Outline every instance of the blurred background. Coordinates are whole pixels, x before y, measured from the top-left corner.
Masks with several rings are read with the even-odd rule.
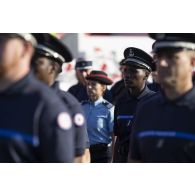
[[[71,51],[73,55],[74,59],[71,63],[65,63],[63,66],[63,70],[58,79],[60,82],[60,86],[63,90],[67,90],[71,86],[77,83],[74,67],[75,65],[76,59],[80,58],[84,58],[88,60],[93,60],[93,69],[102,70],[106,72],[115,82],[121,79],[121,75],[119,67],[119,63],[123,58],[123,52],[125,48],[130,47],[137,47],[151,54],[152,45],[154,41],[148,37],[146,33],[51,33],[58,38],[67,45],[67,46]]]

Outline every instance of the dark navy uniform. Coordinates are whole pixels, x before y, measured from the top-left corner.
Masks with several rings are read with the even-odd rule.
[[[155,92],[159,92],[161,89],[161,87],[159,83],[154,82],[152,83],[147,84],[148,88],[153,91]]]
[[[148,98],[156,92],[149,90],[146,84],[149,73],[150,74],[154,62],[151,56],[144,51],[138,48],[130,47],[124,50],[124,60],[122,60],[121,65],[123,69],[123,79],[125,84],[126,92],[117,102],[115,107],[114,126],[114,133],[117,137],[114,149],[114,153],[113,162],[123,163],[127,162],[128,155],[129,149],[129,144],[131,133],[132,121],[133,121],[137,106],[139,102],[144,100]],[[142,72],[142,74],[139,73]]]
[[[79,102],[87,101],[89,98],[88,94],[87,93],[86,86],[83,85],[79,83],[71,87],[68,91],[69,92],[76,97]],[[112,102],[112,96],[109,90],[107,88],[103,97],[105,97],[103,98],[110,102]]]
[[[110,93],[111,91],[113,101],[112,102],[113,104],[117,104],[115,103],[120,99],[121,101],[122,96],[123,98],[126,91],[125,84],[124,85],[124,81],[122,78],[121,80],[115,83],[110,90]]]
[[[136,122],[133,128],[132,138],[131,145],[131,158],[135,160],[140,160],[144,162],[195,162],[195,122],[194,118],[195,114],[195,89],[193,89],[181,97],[173,101],[168,101],[163,94],[159,93],[153,97],[149,100],[145,101],[139,109],[137,113]]]
[[[40,82],[35,79],[34,76],[30,73],[7,89],[0,92],[0,162],[73,162],[74,157],[73,136],[73,132],[71,128],[72,124],[68,109],[64,105],[62,101],[56,95],[53,91]]]
[[[84,154],[84,150],[87,148],[89,148],[89,141],[88,137],[86,124],[85,122],[84,113],[82,108],[80,104],[73,95],[72,95],[68,92],[63,91],[59,88],[59,84],[60,83],[56,82],[52,85],[52,87],[62,99],[69,109],[72,115],[73,122],[75,133],[75,156],[80,156]]]
[[[192,69],[192,56],[188,55],[189,50],[194,56],[195,46],[195,34],[191,33],[187,34],[181,33],[182,34],[170,33],[156,33],[149,35],[156,40],[153,46],[153,50],[157,55],[157,61],[159,68],[157,73],[161,76],[162,88],[162,93],[159,93],[139,106],[137,111],[132,133],[132,137],[130,149],[130,159],[145,162],[195,162],[195,122],[194,118],[195,110],[195,90],[189,82],[191,78],[189,78],[190,75],[187,67]],[[166,78],[174,77],[175,80],[180,78],[179,70],[179,63],[184,65],[184,67],[182,75],[185,75],[188,83],[186,85],[186,81],[184,78],[183,89],[187,86],[187,90],[181,90],[175,97],[171,92],[166,94],[166,87],[169,88],[164,84],[162,67],[166,67],[167,73],[169,75],[164,74],[165,79]],[[177,86],[177,88],[182,86],[175,81],[176,85],[172,87],[173,92]],[[190,63],[180,60],[184,58],[189,60]],[[171,72],[171,67],[175,67],[174,71]],[[178,71],[178,75],[176,76],[175,75],[175,71]],[[170,60],[166,60],[167,57]]]
[[[52,61],[54,65],[50,65],[55,72],[54,74],[56,78],[58,76],[57,75],[61,70],[63,63],[68,61],[68,62],[72,60],[72,55],[68,48],[62,43],[57,39],[51,35],[47,34],[44,34],[44,37],[39,37],[41,36],[36,35],[38,41],[38,45],[36,47],[36,51],[33,60],[32,68],[33,66],[35,73],[41,74],[42,81],[48,83],[53,83],[53,85],[51,86],[63,101],[70,111],[71,116],[73,121],[73,127],[75,138],[74,136],[75,151],[75,155],[76,157],[81,156],[83,155],[86,148],[89,148],[89,143],[86,126],[84,115],[83,111],[81,106],[74,96],[73,96],[69,93],[61,90],[59,86],[59,82],[54,82],[55,77],[51,82],[47,82],[50,77],[51,73],[49,74],[46,69],[42,68],[42,71],[40,71],[42,64],[37,60],[40,58],[46,58]],[[45,70],[45,76],[44,77],[48,79],[43,80],[43,70]]]
[[[133,97],[129,94],[127,90],[126,91],[122,98],[121,102],[120,98],[115,107],[114,116],[114,132],[115,136],[117,136],[116,142],[115,153],[114,157],[113,162],[127,162],[127,160],[129,149],[129,142],[131,131],[131,126],[138,103],[142,100],[144,100],[154,94],[154,92],[148,89],[147,85],[138,97]]]

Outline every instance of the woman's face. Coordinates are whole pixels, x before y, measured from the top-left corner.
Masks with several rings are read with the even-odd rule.
[[[106,89],[106,86],[95,81],[90,81],[90,79],[87,83],[87,92],[89,96],[90,100],[95,101],[99,99],[101,97],[102,97]]]

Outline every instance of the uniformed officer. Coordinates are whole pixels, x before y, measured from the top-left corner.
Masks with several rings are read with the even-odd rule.
[[[131,125],[138,103],[149,97],[155,93],[147,88],[146,82],[151,71],[151,68],[154,62],[151,56],[142,50],[134,47],[130,47],[125,49],[124,54],[125,59],[122,64],[123,68],[123,77],[126,89],[126,92],[120,100],[116,103],[114,117],[114,133],[116,137],[116,142],[114,151],[114,155],[113,162],[124,163],[128,161],[129,143],[131,131]]]
[[[87,128],[90,144],[91,163],[107,163],[111,161],[112,151],[111,145],[112,141],[113,130],[114,110],[113,105],[104,99],[103,100],[103,95],[106,89],[106,85],[112,85],[112,80],[108,77],[106,73],[102,71],[97,71],[93,70],[86,78],[88,80],[87,87],[87,92],[89,96],[89,100],[82,103],[86,118],[87,122]]]
[[[0,35],[0,119],[0,162],[73,162],[74,156],[72,121],[68,109],[54,92],[36,79],[30,71],[30,63],[34,50],[33,46],[35,46],[37,42],[35,37],[28,33],[10,33],[6,34],[2,33]]]
[[[123,78],[117,82],[111,87],[110,91],[112,95],[112,104],[114,104],[115,105],[118,100],[122,97],[123,97],[123,96],[126,91],[124,82]],[[120,70],[122,74],[123,65],[122,67],[123,61],[126,59],[122,59],[119,64],[120,66]]]
[[[33,58],[32,66],[36,76],[42,81],[53,88],[56,92],[62,99],[66,106],[70,109],[72,117],[75,133],[75,162],[90,162],[89,147],[89,141],[85,122],[84,113],[80,104],[73,95],[68,92],[62,91],[59,86],[59,82],[55,81],[55,80],[62,69],[62,66],[65,61],[68,62],[72,59],[70,51],[66,47],[63,43],[53,36],[49,34],[45,34],[45,36],[37,36],[38,44],[36,47],[35,54]]]
[[[78,101],[81,102],[89,99],[86,88],[87,82],[86,78],[92,70],[92,61],[82,60],[84,59],[80,59],[78,60],[77,61],[75,67],[76,72],[76,76],[78,80],[78,82],[77,84],[70,87],[68,91],[77,98]],[[107,101],[112,102],[112,96],[109,90],[107,88],[104,94],[104,97]]]
[[[158,34],[150,34],[150,36],[156,40],[155,44],[153,46],[153,51],[155,54],[154,58],[156,63],[159,79],[163,92],[144,102],[139,108],[136,114],[135,124],[133,128],[132,138],[130,150],[130,160],[134,162],[195,162],[195,125],[194,121],[195,109],[195,90],[193,87],[192,78],[193,68],[195,65],[195,34],[181,34],[162,33]]]

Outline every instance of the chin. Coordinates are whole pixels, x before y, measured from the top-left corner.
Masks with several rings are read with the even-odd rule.
[[[128,88],[132,88],[136,86],[132,83],[125,83],[125,87]]]
[[[161,83],[164,89],[165,88],[172,88],[176,86],[177,84],[178,83],[172,80],[164,80],[166,81],[162,81]]]

